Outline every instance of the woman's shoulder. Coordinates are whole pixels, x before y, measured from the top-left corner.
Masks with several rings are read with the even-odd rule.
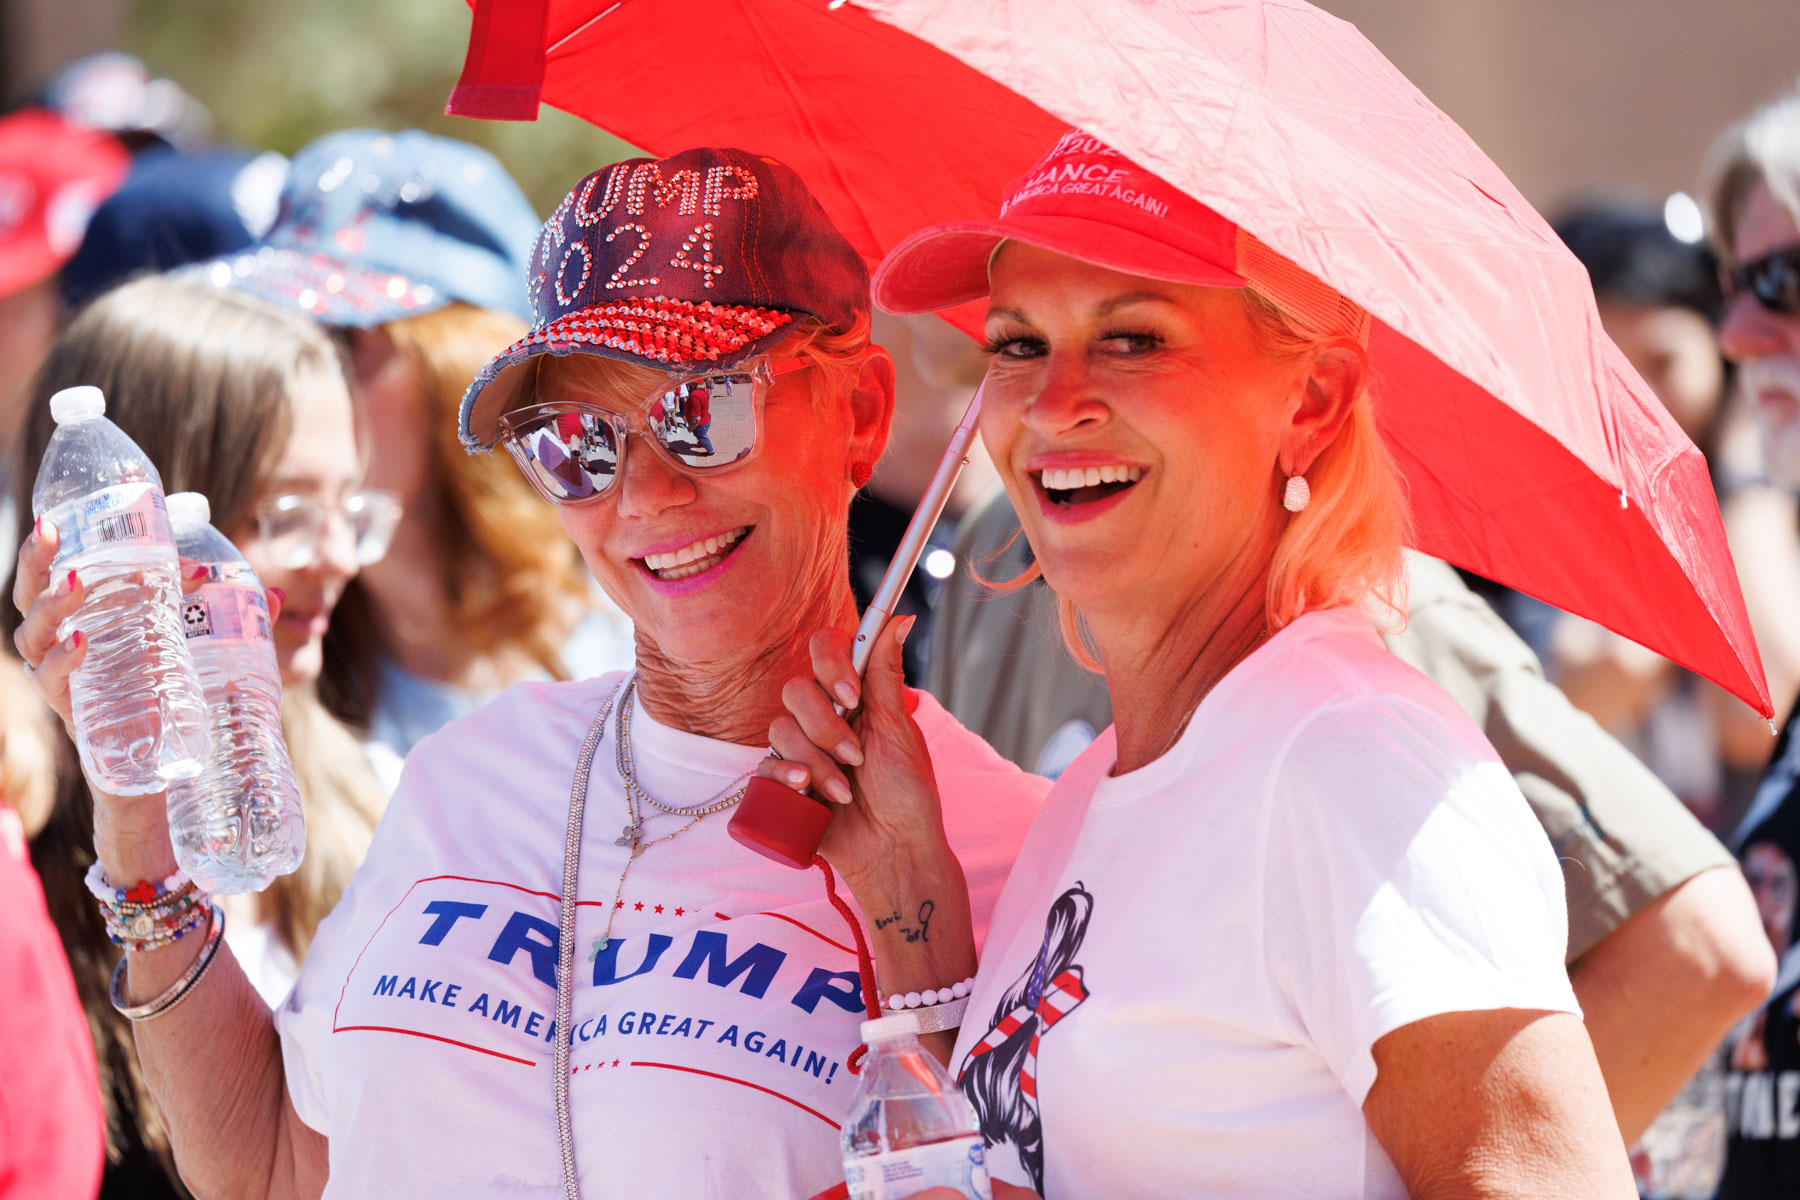
[[[964,726],[929,693],[914,689],[911,694],[917,701],[913,716],[928,746],[941,791],[954,786],[959,791],[978,790],[991,801],[1024,805],[1034,812],[1051,786],[1047,778],[1027,772],[1001,755],[981,737]]]

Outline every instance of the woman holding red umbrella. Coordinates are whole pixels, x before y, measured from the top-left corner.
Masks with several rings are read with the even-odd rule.
[[[938,227],[904,242],[876,277],[876,301],[895,311],[933,310],[987,295],[988,370],[981,433],[1021,516],[1039,568],[1061,597],[1067,633],[1105,671],[1117,723],[1061,777],[1027,841],[997,908],[949,1064],[978,1113],[995,1176],[1046,1195],[1290,1197],[1632,1196],[1631,1178],[1598,1069],[1561,961],[1566,932],[1560,877],[1548,842],[1482,735],[1435,685],[1382,651],[1373,622],[1397,614],[1407,504],[1375,424],[1364,312],[1244,232],[1093,139],[1073,133],[1008,192],[999,220]],[[936,789],[907,732],[896,683],[873,671],[853,721],[864,761],[848,770],[828,752],[850,732],[830,698],[855,687],[846,634],[814,638],[816,680],[790,687],[764,773],[789,782],[797,763],[828,792],[852,783],[851,828],[885,831],[884,901],[909,870],[936,881],[954,872],[935,845]],[[834,827],[823,849],[855,883],[869,877]],[[877,959],[888,972],[914,951],[877,929]]]

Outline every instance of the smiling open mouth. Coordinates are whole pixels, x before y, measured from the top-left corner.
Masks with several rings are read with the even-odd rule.
[[[1134,486],[1143,476],[1144,468],[1120,464],[1100,467],[1074,468],[1047,468],[1039,472],[1039,481],[1050,501],[1060,506],[1075,506],[1108,498]]]
[[[637,560],[648,571],[660,580],[672,582],[700,574],[720,564],[731,552],[736,545],[749,535],[753,527],[742,527],[723,534],[711,536],[670,553],[651,554]]]

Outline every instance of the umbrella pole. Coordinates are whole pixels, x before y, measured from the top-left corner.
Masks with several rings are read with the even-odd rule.
[[[966,461],[981,406],[984,381],[958,424],[877,591],[858,626],[852,652],[852,664],[859,677],[864,674],[877,639],[894,610]],[[741,844],[772,860],[803,869],[810,865],[833,812],[833,806],[758,775],[752,778],[728,826],[730,835]]]

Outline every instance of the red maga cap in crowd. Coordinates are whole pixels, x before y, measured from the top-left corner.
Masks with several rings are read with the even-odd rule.
[[[936,311],[985,297],[989,290],[989,268],[995,250],[1003,241],[1016,240],[1110,269],[1164,281],[1228,288],[1254,287],[1296,317],[1322,330],[1366,337],[1366,313],[1231,222],[1089,134],[1073,129],[1030,171],[1006,187],[997,219],[943,224],[920,231],[899,244],[879,266],[872,285],[876,304],[897,314]]]
[[[540,354],[590,353],[675,373],[729,367],[775,344],[808,316],[837,331],[853,327],[869,310],[867,268],[794,172],[778,161],[732,149],[701,148],[659,159],[630,159],[589,175],[569,193],[544,225],[532,257],[528,289],[535,318],[532,332],[497,357],[472,383],[462,402],[460,434],[471,451],[493,445],[500,416],[524,402],[529,362]]]
[[[129,167],[129,154],[112,136],[70,124],[52,113],[27,109],[0,121],[0,297],[11,295],[51,277],[77,250],[93,211],[122,181]]]

